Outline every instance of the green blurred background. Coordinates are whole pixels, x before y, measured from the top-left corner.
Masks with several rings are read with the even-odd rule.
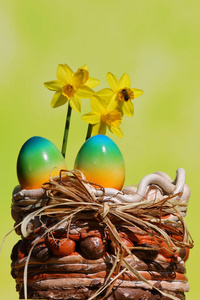
[[[91,76],[101,80],[101,88],[108,87],[105,78],[108,71],[114,73],[118,78],[125,72],[129,74],[133,87],[145,90],[143,96],[134,100],[135,114],[133,118],[124,117],[122,127],[124,139],[109,135],[119,146],[125,158],[127,174],[125,184],[137,184],[143,176],[159,170],[164,171],[174,178],[177,168],[182,167],[187,171],[187,182],[192,191],[190,203],[186,219],[188,227],[195,241],[195,247],[191,252],[187,267],[187,274],[191,288],[187,296],[187,300],[196,300],[199,296],[198,288],[199,282],[198,271],[200,267],[199,254],[199,216],[200,204],[198,195],[200,158],[199,154],[200,138],[200,103],[199,99],[200,57],[200,0],[145,0],[69,0],[1,1],[0,20],[0,51],[1,103],[0,109],[1,151],[1,168],[0,239],[14,226],[10,215],[11,195],[14,186],[18,184],[16,174],[16,160],[22,144],[31,136],[38,135],[49,139],[61,148],[67,106],[51,109],[50,104],[53,94],[43,86],[43,82],[56,79],[56,68],[59,63],[68,63],[74,71],[83,64],[88,64]],[[7,238],[0,256],[0,299],[18,299],[14,282],[10,274],[10,254],[12,247],[19,238],[13,233]],[[73,111],[73,117],[66,160],[69,169],[72,169],[76,154],[85,139],[87,124],[80,120],[80,115]],[[89,100],[83,100],[82,114],[90,111]]]

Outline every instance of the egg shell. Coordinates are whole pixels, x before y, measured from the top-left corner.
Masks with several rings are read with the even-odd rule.
[[[42,184],[48,181],[50,176],[52,177],[58,175],[61,169],[66,169],[66,164],[64,159],[62,155],[56,146],[52,142],[47,139],[38,136],[34,136],[25,142],[20,151],[17,162],[17,173],[18,179],[20,184],[23,189],[34,189],[41,188]]]
[[[116,189],[121,190],[123,186],[125,178],[125,166],[123,157],[117,145],[108,137],[104,135],[95,135],[86,141],[80,149],[76,158],[74,168],[82,171],[88,181],[99,184],[105,188],[107,187]]]

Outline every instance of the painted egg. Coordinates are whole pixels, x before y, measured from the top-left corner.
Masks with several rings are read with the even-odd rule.
[[[62,155],[56,146],[52,142],[47,139],[38,136],[34,136],[25,142],[21,149],[18,157],[17,166],[17,171],[18,179],[20,184],[23,189],[34,189],[41,188],[42,184],[48,181],[50,176],[52,177],[58,175],[61,169],[66,169],[66,164],[64,159]]]
[[[81,148],[76,158],[74,168],[82,171],[88,181],[99,184],[105,188],[107,187],[116,189],[121,190],[123,186],[125,178],[125,169],[124,160],[120,150],[114,142],[108,137],[104,135],[95,135],[86,141]]]

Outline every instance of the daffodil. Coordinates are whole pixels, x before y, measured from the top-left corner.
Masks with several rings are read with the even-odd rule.
[[[142,95],[143,91],[139,89],[135,88],[131,88],[131,83],[128,74],[125,73],[120,79],[118,82],[117,78],[111,72],[107,72],[107,80],[109,84],[110,88],[106,88],[97,92],[97,95],[104,98],[105,99],[107,99],[108,104],[107,108],[110,110],[113,110],[117,108],[123,112],[126,115],[130,117],[133,116],[134,112],[134,108],[133,104],[131,100],[132,100]]]
[[[81,100],[79,99],[91,98],[94,93],[95,92],[91,89],[96,86],[101,82],[99,80],[89,77],[88,67],[85,65],[80,68],[74,73],[68,65],[64,64],[59,64],[57,70],[57,80],[50,81],[44,83],[45,87],[52,91],[56,91],[51,102],[51,107],[55,108],[65,104],[68,100],[70,105],[75,111],[80,112],[81,110]]]
[[[101,134],[106,134],[106,130],[107,128],[113,133],[120,137],[124,136],[119,126],[121,123],[122,117],[122,113],[116,109],[112,110],[107,108],[107,103],[105,99],[101,98],[96,95],[94,95],[91,99],[91,104],[92,112],[86,114],[82,116],[82,120],[90,124],[92,124],[92,135]]]

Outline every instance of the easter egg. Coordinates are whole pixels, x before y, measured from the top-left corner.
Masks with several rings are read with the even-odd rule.
[[[116,144],[108,137],[104,135],[95,135],[86,141],[80,149],[76,158],[74,168],[80,170],[85,176],[87,180],[100,185],[104,187],[114,188],[120,190],[122,189],[124,183],[125,177],[125,169],[124,160],[120,150]]]
[[[50,176],[52,177],[58,175],[61,169],[66,169],[66,164],[64,159],[62,155],[56,146],[52,142],[47,139],[38,136],[34,136],[25,142],[20,151],[17,162],[17,173],[18,179],[20,184],[23,189],[34,189],[41,188],[42,184],[48,181]]]

